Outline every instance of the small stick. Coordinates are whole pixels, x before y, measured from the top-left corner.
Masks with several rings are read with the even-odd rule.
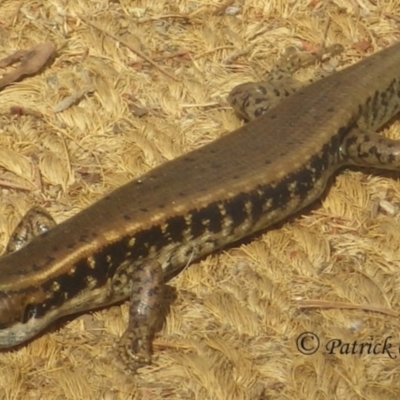
[[[166,75],[172,79],[176,81],[178,81],[178,79],[167,71],[165,70],[156,63],[149,57],[136,48],[132,46],[127,42],[121,38],[112,34],[112,33],[105,30],[100,27],[92,22],[91,22],[83,16],[79,17],[89,25],[100,31],[117,41],[129,49],[137,55],[145,60],[161,72]]]
[[[398,317],[399,315],[398,311],[393,310],[383,307],[371,305],[363,304],[355,304],[340,302],[333,301],[315,300],[304,300],[300,301],[296,301],[297,305],[301,308],[317,308],[326,309],[330,308],[347,309],[355,309],[364,310],[368,311],[381,313],[387,315]]]

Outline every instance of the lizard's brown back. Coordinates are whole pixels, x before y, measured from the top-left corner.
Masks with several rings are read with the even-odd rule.
[[[64,259],[67,253],[71,253],[71,247],[93,248],[108,245],[122,236],[132,236],[136,233],[168,222],[178,241],[197,239],[190,234],[190,216],[203,209],[210,209],[210,205],[228,203],[236,198],[240,210],[252,199],[248,194],[257,190],[270,191],[275,198],[272,218],[264,215],[255,215],[250,228],[227,236],[227,241],[232,241],[279,220],[314,200],[323,190],[328,175],[346,161],[340,158],[339,144],[346,133],[356,125],[374,130],[381,126],[399,110],[400,98],[400,43],[365,59],[355,65],[302,89],[258,119],[211,143],[154,169],[139,179],[125,185],[38,239],[40,246],[34,241],[22,251],[0,261],[2,276],[0,288],[16,275],[24,275],[28,281],[30,273],[37,275],[31,268],[32,260],[39,258],[36,253],[49,254],[56,260]],[[284,194],[272,190],[284,182],[301,179],[301,186],[286,196],[303,197],[288,204]],[[304,173],[309,162],[319,163],[317,175]],[[216,207],[213,213],[203,218],[222,219],[221,210]],[[307,179],[320,180],[317,190],[308,190],[312,182],[307,183]],[[222,239],[217,247],[226,243]],[[231,214],[234,226],[235,215]],[[9,261],[18,258],[18,263]],[[180,217],[186,217],[185,223]]]

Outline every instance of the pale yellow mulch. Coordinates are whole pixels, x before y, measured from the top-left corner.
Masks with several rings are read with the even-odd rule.
[[[127,305],[117,306],[76,318],[14,352],[0,352],[0,399],[297,399],[394,399],[400,396],[399,330],[400,294],[400,224],[399,220],[400,186],[396,174],[372,174],[347,171],[339,175],[326,198],[301,217],[191,266],[170,283],[178,292],[164,328],[157,336],[154,347],[157,356],[152,366],[140,370],[136,377],[122,372],[112,347],[126,327]],[[346,51],[339,59],[340,65],[350,64],[366,56],[365,43],[370,41],[372,51],[400,39],[400,4],[396,1],[339,0],[335,1],[284,0],[219,2],[142,0],[138,1],[30,1],[8,0],[0,3],[0,58],[50,39],[58,48],[58,57],[39,74],[0,91],[0,245],[2,249],[19,218],[33,204],[43,205],[61,222],[111,190],[155,166],[214,139],[240,125],[225,101],[226,94],[237,83],[264,78],[282,51],[290,44],[305,49],[340,41]],[[340,351],[351,353],[354,342],[378,344],[388,338],[393,359],[378,346],[375,354],[343,354],[338,350],[329,355],[326,347],[333,338],[349,344]],[[318,336],[321,347],[312,355],[303,355],[296,346],[296,338],[306,330]],[[63,99],[80,91],[89,91],[78,103],[59,113],[53,112]],[[11,117],[9,106],[27,107],[43,116]],[[158,65],[151,65],[126,47],[126,43],[141,50]],[[387,134],[400,138],[398,122]],[[318,341],[309,337],[304,342],[308,348]],[[174,75],[176,81],[165,75],[157,66]],[[103,32],[88,24],[99,24]],[[139,117],[142,108],[149,114]]]

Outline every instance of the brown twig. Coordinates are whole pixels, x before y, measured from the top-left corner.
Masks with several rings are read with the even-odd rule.
[[[40,112],[33,109],[27,107],[23,107],[18,105],[15,105],[10,107],[10,113],[11,115],[24,116],[32,116],[36,118],[41,118],[44,116]]]
[[[35,188],[27,186],[17,183],[2,179],[0,179],[0,187],[7,188],[16,189],[26,191],[31,191],[35,189]]]
[[[167,59],[176,58],[186,56],[190,54],[191,53],[187,50],[181,50],[174,53],[167,54],[158,56],[154,58],[155,60],[159,61]]]
[[[400,16],[390,13],[383,13],[384,16],[388,18],[392,19],[397,22],[400,22]]]
[[[96,24],[90,21],[83,16],[79,16],[83,21],[94,28],[98,30],[117,41],[129,49],[134,53],[149,63],[157,69],[162,73],[166,75],[172,79],[178,82],[178,79],[167,71],[161,67],[149,57],[136,48],[132,46],[127,42],[121,38],[115,35],[110,32],[105,30]]]
[[[361,304],[354,304],[341,302],[318,300],[304,300],[300,301],[297,301],[297,305],[301,308],[317,308],[326,309],[330,308],[345,309],[355,309],[364,310],[368,311],[381,313],[387,315],[398,317],[399,316],[399,312],[386,308],[378,306]]]
[[[166,19],[170,18],[181,19],[189,20],[193,17],[189,14],[175,14],[171,13],[173,14],[162,14],[164,15],[155,16],[140,18],[137,21],[137,23],[145,23],[153,21],[157,21],[161,19]]]

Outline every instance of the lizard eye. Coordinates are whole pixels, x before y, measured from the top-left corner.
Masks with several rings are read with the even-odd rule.
[[[32,304],[28,303],[25,308],[22,319],[22,323],[25,323],[29,321],[30,319],[35,318],[35,317],[37,314],[37,307],[39,307],[35,304]]]

